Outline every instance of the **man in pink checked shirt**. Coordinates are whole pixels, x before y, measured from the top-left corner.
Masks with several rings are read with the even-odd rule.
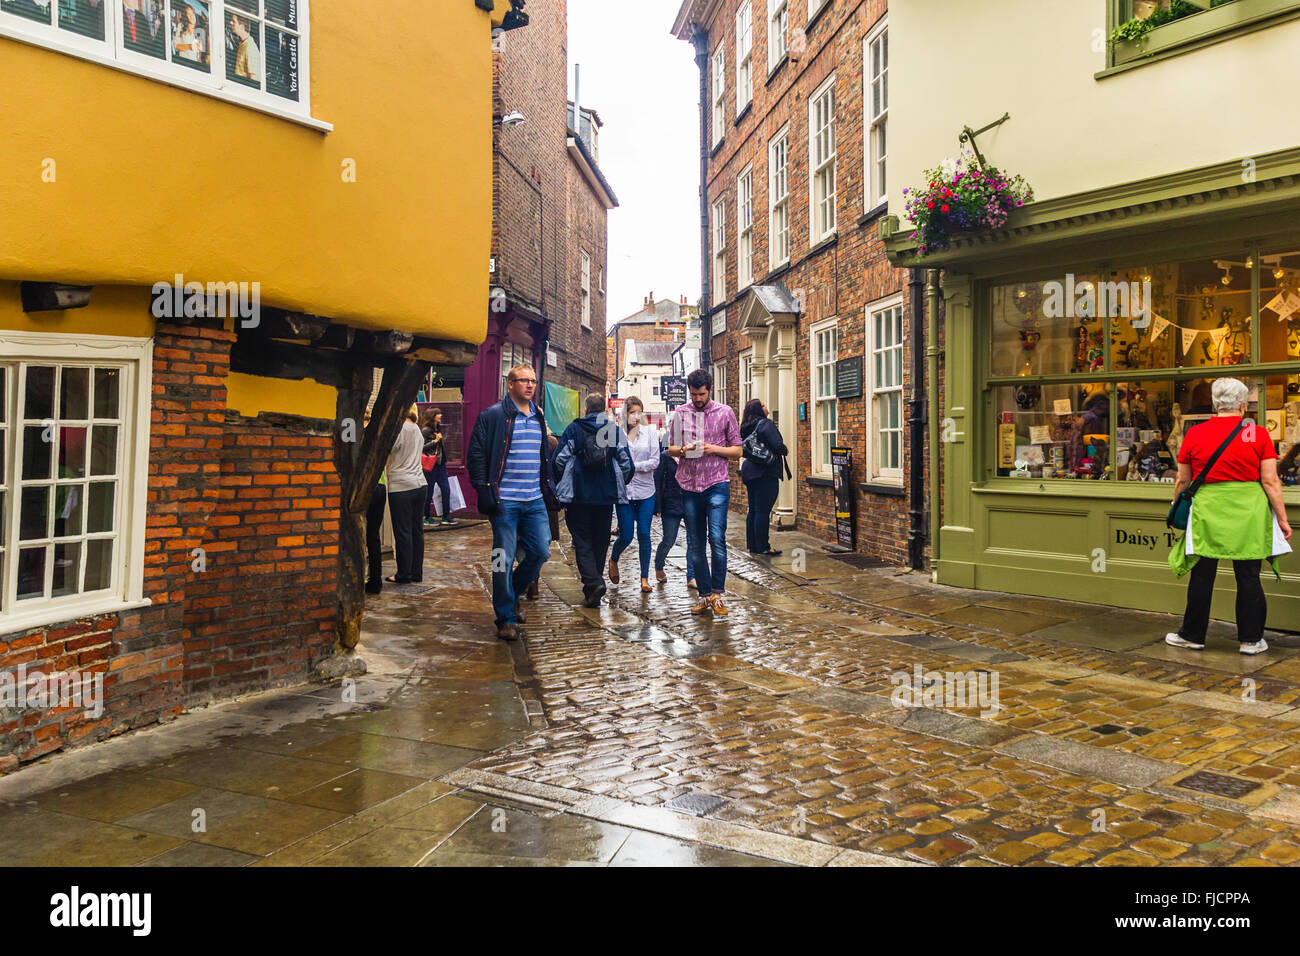
[[[686,378],[691,402],[676,411],[669,422],[670,445],[667,452],[679,460],[676,479],[683,491],[684,514],[692,550],[688,557],[689,567],[698,584],[700,601],[690,610],[694,615],[711,611],[716,616],[726,616],[728,611],[722,599],[727,566],[726,531],[730,491],[730,462],[742,458],[742,446],[735,414],[730,407],[712,400],[713,377],[707,370],[697,369]],[[709,551],[713,559],[710,573]]]

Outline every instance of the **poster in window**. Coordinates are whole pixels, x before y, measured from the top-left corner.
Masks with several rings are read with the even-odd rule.
[[[227,26],[225,34],[227,78],[248,87],[260,89],[262,74],[262,26],[258,21],[230,8],[244,5],[227,2]],[[251,7],[256,10],[255,0]]]
[[[61,29],[102,41],[106,38],[105,27],[105,10],[108,0],[57,0],[58,24]]]
[[[51,9],[49,0],[0,0],[0,11],[12,14],[41,23],[49,24],[51,20]]]
[[[210,72],[210,14],[209,3],[204,0],[173,0],[171,29],[172,58],[175,63],[204,72]]]
[[[128,50],[161,60],[166,59],[166,47],[165,12],[162,0],[122,0],[122,28],[123,46]]]

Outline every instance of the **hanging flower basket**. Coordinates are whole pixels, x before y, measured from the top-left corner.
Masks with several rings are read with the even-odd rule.
[[[994,166],[981,167],[972,152],[965,151],[956,159],[947,160],[941,166],[925,171],[928,186],[923,189],[904,189],[906,217],[917,227],[911,238],[918,241],[917,258],[949,248],[954,237],[964,233],[975,233],[1001,229],[1011,211],[1033,200],[1033,190],[1021,176],[1009,177]]]

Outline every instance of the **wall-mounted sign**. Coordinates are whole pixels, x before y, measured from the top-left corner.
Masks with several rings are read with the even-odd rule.
[[[836,399],[856,398],[861,397],[863,392],[864,360],[862,356],[857,356],[836,361]]]
[[[802,402],[798,404],[798,420],[801,422],[807,422],[807,402]]]

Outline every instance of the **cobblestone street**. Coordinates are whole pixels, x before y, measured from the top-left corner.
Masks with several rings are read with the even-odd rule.
[[[187,715],[171,724],[48,760],[0,780],[0,857],[8,864],[293,865],[639,864],[1286,865],[1300,862],[1300,660],[1286,646],[1243,660],[1224,625],[1201,655],[1166,647],[1166,617],[936,587],[924,576],[889,568],[858,569],[803,539],[803,572],[792,571],[801,539],[784,534],[780,559],[753,559],[731,548],[727,618],[692,617],[680,546],[670,560],[670,581],[643,596],[629,558],[605,608],[584,610],[567,540],[555,549],[518,645],[495,640],[486,590],[489,529],[480,525],[429,534],[425,584],[390,588],[371,603],[363,649],[372,671],[352,688],[308,686],[264,694]],[[998,709],[973,700],[916,708],[891,704],[895,673],[912,679],[920,671],[997,676]]]

